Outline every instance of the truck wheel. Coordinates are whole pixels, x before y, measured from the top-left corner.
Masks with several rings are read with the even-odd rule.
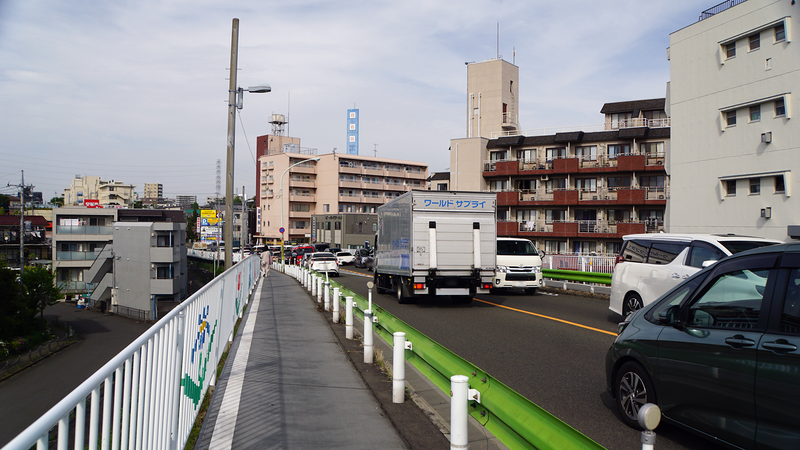
[[[402,283],[402,281],[398,281],[395,286],[395,291],[397,300],[399,304],[404,304],[409,302],[409,297],[405,295],[404,290]]]

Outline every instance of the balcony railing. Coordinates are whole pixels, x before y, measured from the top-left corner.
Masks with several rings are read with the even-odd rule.
[[[558,133],[573,132],[581,131],[586,132],[607,131],[628,128],[646,127],[655,128],[661,128],[670,127],[671,122],[671,118],[654,119],[637,118],[620,121],[597,124],[581,125],[543,128],[522,130],[509,130],[491,133],[491,138],[495,139],[506,136],[544,136]],[[745,0],[733,0],[741,2]]]
[[[56,234],[75,234],[98,235],[109,235],[113,234],[113,226],[74,226],[56,225]]]
[[[747,0],[728,0],[717,5],[702,12],[699,17],[698,22],[708,18],[732,7],[742,3]]]
[[[501,162],[515,161],[518,162],[518,170],[523,171],[546,170],[554,170],[554,159],[579,159],[579,168],[593,168],[618,167],[618,156],[633,156],[646,155],[645,166],[659,166],[665,164],[665,152],[651,153],[643,153],[635,151],[624,154],[618,154],[610,155],[603,153],[596,155],[588,155],[568,156],[551,159],[538,158],[528,159],[485,160],[483,164],[483,172],[493,172],[497,171],[496,163]]]
[[[95,260],[102,250],[98,249],[97,251],[56,251],[56,260],[61,261],[91,261]]]

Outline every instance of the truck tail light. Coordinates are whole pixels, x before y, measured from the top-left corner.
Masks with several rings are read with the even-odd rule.
[[[420,290],[425,289],[425,287],[424,283],[415,283],[414,282],[413,287],[416,290]]]
[[[482,283],[482,288],[485,289],[491,289],[492,287],[492,283]]]

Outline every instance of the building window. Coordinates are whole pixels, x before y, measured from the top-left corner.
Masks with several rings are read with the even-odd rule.
[[[612,144],[608,146],[608,150],[609,158],[615,159],[619,156],[624,155],[630,155],[630,144]]]
[[[562,147],[563,148],[546,148],[546,160],[550,161],[555,159],[564,158],[566,157],[566,148]]]
[[[726,125],[727,127],[731,127],[736,126],[736,111],[734,110],[726,112]]]
[[[774,28],[775,38],[775,42],[785,41],[785,30],[783,22]]]
[[[775,191],[775,193],[785,193],[785,180],[783,175],[778,175],[774,177]]]
[[[629,113],[614,113],[610,114],[611,125],[611,129],[627,128],[629,126],[631,117],[632,117],[632,113],[628,112]]]
[[[749,50],[751,51],[756,50],[760,48],[760,33],[756,33],[758,34],[751,35],[749,38]]]
[[[553,241],[547,240],[549,241],[545,241],[545,251],[549,254],[562,254],[566,252],[566,241]]]
[[[646,143],[640,143],[640,153],[647,156],[654,157],[664,157],[664,142],[648,142]]]
[[[547,209],[545,212],[545,219],[546,223],[552,223],[556,221],[566,221],[566,210],[557,210]]]
[[[336,221],[335,223],[334,221],[334,230],[341,230],[341,223],[340,221]]]
[[[609,190],[613,191],[619,188],[625,188],[630,187],[630,177],[626,176],[620,176],[616,177],[607,177],[607,186]]]
[[[760,180],[759,178],[751,178],[749,181],[749,191],[751,195],[759,195],[760,193],[760,189],[761,185]]]
[[[735,196],[736,194],[736,187],[737,181],[735,180],[726,180],[725,186],[726,188],[726,195],[729,196]]]
[[[726,57],[727,60],[736,56],[736,46],[735,42],[725,45]]]
[[[597,192],[597,182],[596,178],[580,178],[576,180],[576,186],[579,190],[591,192]]]
[[[755,105],[750,107],[749,112],[750,122],[756,122],[760,121],[761,115],[761,109],[760,105]]]
[[[447,183],[438,183],[437,186],[437,190],[440,191],[446,191],[447,189]]]
[[[597,146],[584,146],[582,147],[576,147],[576,156],[583,160],[588,160],[593,161],[597,159]]]
[[[780,117],[785,116],[785,107],[784,100],[785,99],[781,98],[775,100],[774,105],[775,111],[775,115],[776,117]]]
[[[330,212],[330,204],[323,204],[323,213],[327,213]]]
[[[507,188],[507,180],[493,180],[495,181],[490,181],[489,191],[505,191]]]

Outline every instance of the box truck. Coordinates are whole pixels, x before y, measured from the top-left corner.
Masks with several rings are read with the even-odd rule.
[[[395,294],[399,303],[404,303],[414,297],[423,295],[440,296],[451,296],[456,302],[469,303],[476,293],[489,293],[495,272],[496,258],[496,197],[495,193],[412,190],[377,208],[378,226],[376,240],[374,282],[379,291],[390,291]]]

